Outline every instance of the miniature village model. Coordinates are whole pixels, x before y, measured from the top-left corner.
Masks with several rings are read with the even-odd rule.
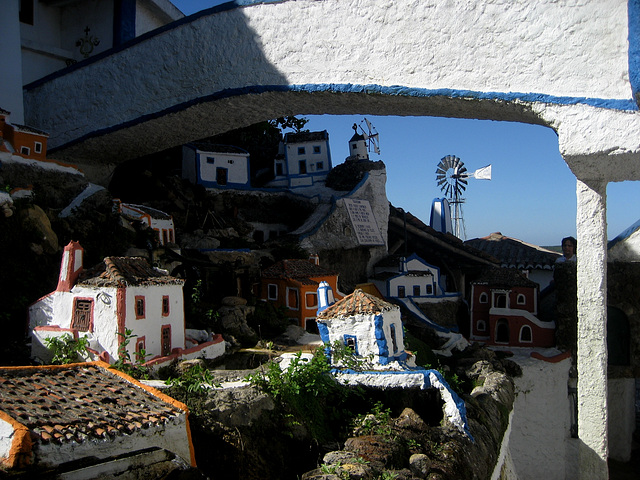
[[[299,0],[223,2],[187,16],[168,0],[9,0],[0,3],[0,213],[3,364],[0,368],[0,475],[15,478],[180,478],[197,464],[208,478],[240,479],[337,478],[618,480],[621,467],[637,468],[639,424],[640,320],[640,223],[608,242],[608,186],[640,179],[640,0],[631,0],[538,2],[464,1]],[[430,223],[390,203],[385,184],[396,167],[415,174],[398,152],[375,162],[368,153],[379,153],[378,134],[366,118],[350,132],[346,161],[338,165],[330,149],[329,124],[306,131],[296,115],[365,115],[401,118],[419,116],[528,124],[557,136],[557,154],[575,178],[575,222],[564,222],[578,261],[554,262],[555,253],[499,233],[466,242],[462,210],[468,179],[489,179],[490,166],[469,173],[459,157],[434,150],[430,132],[411,132],[434,171],[414,193],[432,212]],[[290,403],[245,373],[273,372],[272,387],[291,386]],[[153,378],[139,382],[116,369],[143,365]],[[303,419],[303,411],[341,432],[332,437]],[[59,361],[57,341],[83,347]],[[535,179],[519,176],[519,186],[537,193]],[[509,199],[496,197],[491,214],[502,214]],[[319,385],[333,395],[327,402],[311,388]],[[544,215],[523,219],[546,229]],[[149,387],[153,383],[183,402],[178,402]],[[305,365],[318,376],[304,379]]]

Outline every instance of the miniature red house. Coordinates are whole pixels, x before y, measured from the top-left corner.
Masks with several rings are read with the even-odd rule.
[[[309,260],[299,259],[289,259],[280,261],[263,271],[261,277],[261,300],[272,302],[279,306],[284,306],[288,308],[288,317],[295,320],[303,328],[315,329],[315,321],[318,305],[317,290],[320,282],[326,281],[334,292],[337,292],[337,285],[338,273],[319,266],[317,255],[312,255]]]
[[[537,316],[538,285],[514,270],[503,268],[494,268],[488,270],[477,279],[471,283],[471,331],[470,336],[471,340],[481,341],[489,345],[525,347],[551,347],[555,345],[555,322],[540,321]]]

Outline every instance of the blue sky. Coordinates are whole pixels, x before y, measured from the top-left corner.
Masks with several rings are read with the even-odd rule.
[[[381,117],[366,115],[379,133],[381,155],[371,154],[371,160],[383,160],[387,169],[387,195],[392,205],[405,209],[428,224],[432,200],[443,195],[435,181],[435,170],[441,158],[447,155],[455,155],[461,159],[470,172],[491,163],[493,176],[491,181],[470,179],[464,197],[463,214],[467,239],[485,236],[498,231],[505,235],[538,245],[559,245],[562,237],[576,234],[576,179],[559,154],[557,134],[550,128],[519,123],[428,117]],[[640,219],[640,184],[636,182],[610,183],[607,189],[607,215],[609,240]],[[364,115],[350,116],[304,116],[310,120],[306,127],[313,131],[328,130],[333,164],[342,163],[348,154],[348,141],[353,134],[352,125],[363,121]],[[186,15],[226,2],[211,0],[171,0]]]

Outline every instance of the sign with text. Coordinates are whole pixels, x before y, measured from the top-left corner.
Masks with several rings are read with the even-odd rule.
[[[369,202],[366,200],[344,199],[350,219],[356,233],[359,245],[384,245],[385,243],[379,230]]]

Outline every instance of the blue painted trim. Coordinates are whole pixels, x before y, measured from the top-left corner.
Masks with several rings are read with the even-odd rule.
[[[136,20],[136,0],[115,0],[114,5],[113,34],[113,46],[117,47],[135,38],[136,36],[135,28]]]
[[[398,371],[357,371],[350,369],[332,369],[330,373],[336,374],[363,375],[361,374],[378,375],[395,375],[418,374],[422,374],[424,379],[424,389],[429,388],[434,388],[429,377],[432,372],[443,386],[451,395],[463,421],[463,427],[465,432],[474,443],[475,441],[470,432],[467,417],[466,407],[465,403],[450,386],[439,371],[430,369],[426,370],[419,367],[413,368],[406,367],[406,370]]]
[[[316,319],[316,322],[322,342],[325,344],[330,344],[329,330],[327,325],[323,322]]]
[[[383,315],[374,315],[374,332],[376,343],[378,347],[379,363],[385,365],[390,362],[389,355],[389,350],[387,340],[383,330],[384,324],[384,319]]]
[[[562,97],[532,93],[524,93],[512,92],[505,93],[495,92],[481,92],[468,90],[412,88],[401,86],[393,86],[385,87],[377,85],[331,84],[307,84],[305,85],[275,85],[253,86],[227,89],[208,95],[175,105],[157,112],[141,116],[133,120],[92,132],[60,146],[48,149],[51,153],[87,140],[137,125],[173,113],[181,112],[192,106],[204,103],[246,95],[269,93],[308,93],[312,92],[370,94],[424,98],[446,97],[455,99],[478,100],[493,100],[549,103],[554,104],[567,105],[584,104],[601,108],[628,111],[636,111],[640,109],[633,100],[613,99],[604,99],[581,97]],[[26,91],[32,89],[53,77],[49,76],[24,87]],[[86,65],[86,63],[80,62],[76,65]],[[70,69],[65,69],[63,73],[68,73]]]
[[[635,98],[636,105],[640,107],[640,0],[629,0],[628,5],[628,18],[629,22],[628,26],[629,60],[629,78],[632,90],[633,97]]]

